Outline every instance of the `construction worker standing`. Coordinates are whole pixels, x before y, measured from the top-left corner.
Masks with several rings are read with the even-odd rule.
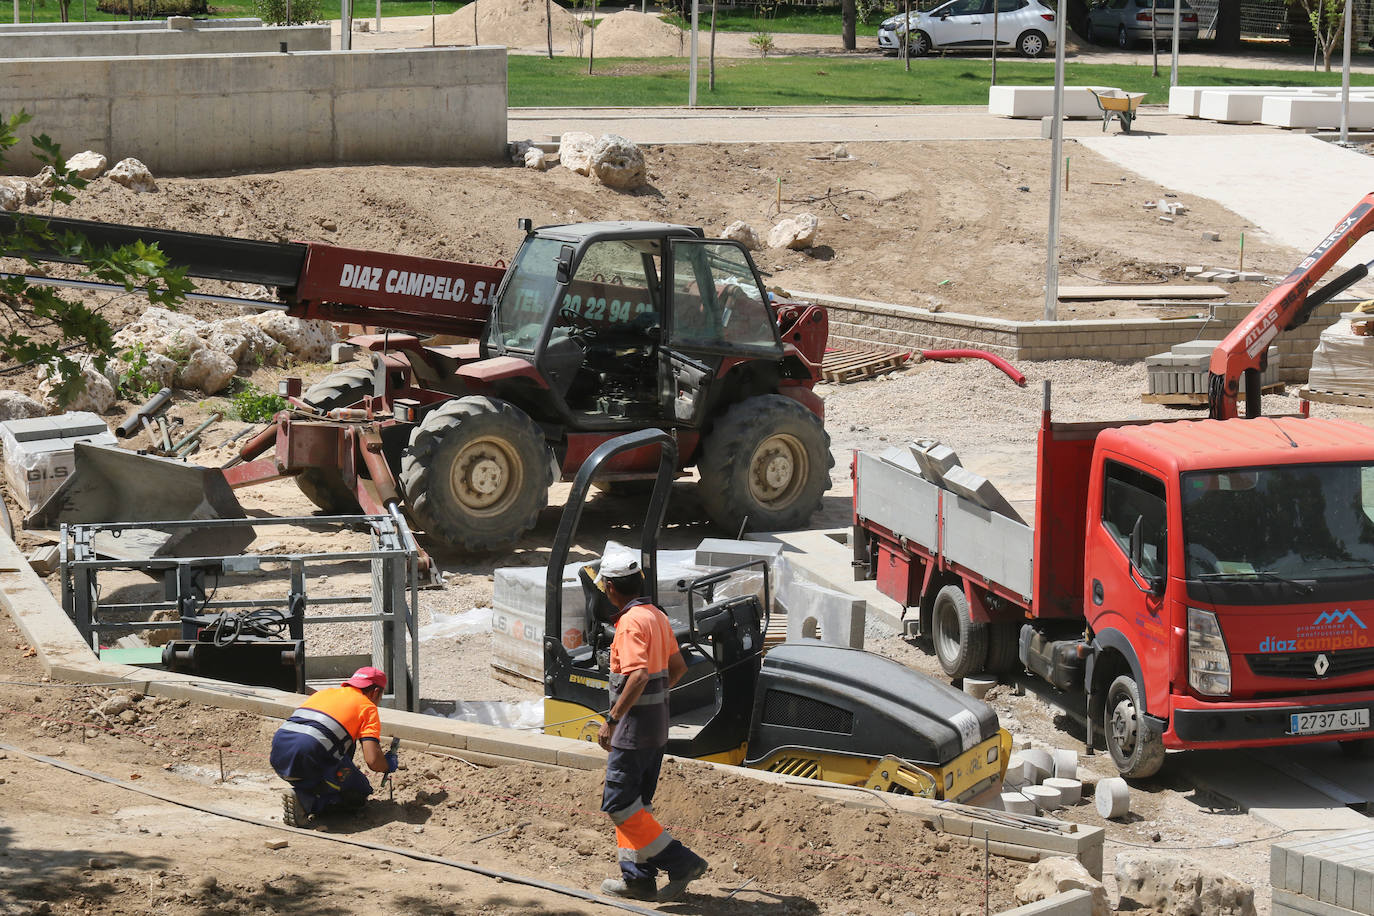
[[[339,687],[317,691],[285,721],[273,736],[270,761],[275,772],[293,786],[283,796],[283,820],[288,826],[308,827],[315,817],[330,810],[357,811],[374,789],[367,777],[356,768],[352,760],[357,743],[362,745],[364,761],[372,771],[386,774],[398,769],[396,752],[383,753],[380,743],[381,728],[377,706],[388,680],[385,673],[374,667],[362,667]]]
[[[606,879],[600,889],[607,895],[644,900],[671,901],[679,898],[691,881],[706,874],[708,863],[670,835],[650,812],[667,742],[669,723],[669,690],[687,671],[669,621],[663,611],[644,597],[645,583],[638,556],[627,550],[604,556],[600,571],[601,584],[612,605],[618,609],[610,658],[610,711],[598,734],[598,743],[609,752],[602,807],[615,824],[621,877]],[[655,878],[662,869],[670,879],[659,892]]]

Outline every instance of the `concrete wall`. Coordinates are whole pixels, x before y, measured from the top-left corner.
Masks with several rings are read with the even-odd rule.
[[[0,33],[0,59],[86,57],[106,57],[279,52],[283,41],[291,51],[331,50],[330,26],[322,24],[279,27],[188,29],[79,31],[44,31],[15,34]]]
[[[1208,318],[1165,320],[1149,318],[1017,322],[810,293],[794,292],[800,298],[819,302],[830,311],[830,346],[888,345],[914,349],[970,347],[987,350],[1014,361],[1071,358],[1118,360],[1137,360],[1168,351],[1172,345],[1198,339],[1220,340],[1250,312],[1254,304],[1198,305],[1209,310]],[[1280,354],[1279,380],[1290,383],[1305,383],[1320,333],[1338,320],[1350,304],[1333,302],[1319,307],[1305,326],[1280,334],[1275,342]]]
[[[169,28],[166,19],[152,20],[118,20],[94,22],[18,23],[6,22],[0,23],[0,35],[21,35],[40,32],[75,32],[137,30],[141,31],[160,30]],[[195,20],[194,29],[262,27],[263,23],[258,17],[232,18]]]
[[[28,110],[34,120],[24,128],[32,134],[47,132],[70,154],[88,149],[103,153],[112,162],[131,156],[144,161],[157,176],[328,163],[490,161],[504,158],[506,139],[506,53],[504,48],[475,47],[353,52],[103,58],[70,58],[0,61],[0,111]],[[38,166],[15,153],[10,168],[20,174]]]

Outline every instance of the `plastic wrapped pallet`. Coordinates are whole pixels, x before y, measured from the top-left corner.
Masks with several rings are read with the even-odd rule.
[[[1313,355],[1308,381],[1309,389],[1355,395],[1374,396],[1374,337],[1355,335],[1350,319],[1342,319],[1323,331]]]
[[[7,421],[0,423],[0,445],[4,454],[4,472],[12,494],[26,510],[42,504],[74,470],[73,447],[77,442],[111,446],[117,445],[117,440],[99,416],[89,412],[71,412],[57,416]]]

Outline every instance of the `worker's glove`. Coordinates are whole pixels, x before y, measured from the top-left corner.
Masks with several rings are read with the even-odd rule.
[[[398,753],[394,751],[390,751],[384,755],[388,768],[386,773],[391,773],[397,771],[399,767],[399,758]]]

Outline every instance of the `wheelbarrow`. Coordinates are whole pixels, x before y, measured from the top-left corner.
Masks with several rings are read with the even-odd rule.
[[[1103,132],[1114,117],[1118,120],[1124,133],[1129,133],[1139,105],[1145,96],[1145,93],[1127,93],[1117,89],[1109,89],[1101,92],[1088,88],[1094,96],[1103,115]]]

